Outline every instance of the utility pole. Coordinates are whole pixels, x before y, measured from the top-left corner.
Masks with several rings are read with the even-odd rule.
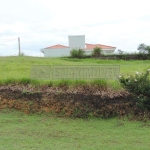
[[[18,53],[19,57],[21,55],[20,44],[20,37],[18,37],[18,43],[19,55]]]

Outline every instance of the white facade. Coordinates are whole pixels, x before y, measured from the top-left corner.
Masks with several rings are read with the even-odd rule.
[[[116,48],[111,48],[113,49],[103,49],[102,52],[104,54],[113,54]]]
[[[110,49],[102,49],[102,54],[104,54],[109,55],[114,53],[115,49],[116,48],[112,49],[114,48]],[[93,51],[93,50],[90,49],[86,49],[85,52],[86,55],[91,55]]]
[[[93,51],[94,46],[93,48],[89,47],[91,48],[86,47],[85,40],[85,35],[74,35],[72,36],[68,36],[69,42],[69,47],[68,47],[61,45],[56,45],[43,49],[41,49],[41,51],[44,55],[44,57],[61,57],[70,56],[70,53],[72,49],[82,49],[84,50],[86,55],[91,55]],[[116,48],[115,47],[107,46],[105,46],[109,48],[108,49],[104,48],[102,48],[102,53],[105,54],[113,54],[113,52],[114,52]],[[89,44],[87,45],[91,45],[93,44]]]
[[[70,56],[70,50],[71,52],[72,48],[48,48],[47,49],[43,49],[41,50],[43,53],[45,58],[46,57],[59,57]]]
[[[73,36],[68,36],[69,40],[69,47],[72,48],[78,49],[81,48],[81,49],[85,48],[85,35],[77,35]]]

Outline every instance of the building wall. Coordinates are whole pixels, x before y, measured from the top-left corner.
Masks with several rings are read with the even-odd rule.
[[[55,49],[57,48],[53,49],[52,48],[50,49],[42,49],[41,51],[45,52],[44,53],[44,57],[57,57],[70,56],[70,51],[73,49],[71,48],[62,48],[58,49],[60,48]]]
[[[69,47],[77,49],[81,48],[85,48],[85,35],[78,35],[74,36],[68,36],[69,40]]]
[[[50,49],[42,49],[41,51],[45,52],[44,53],[44,57],[59,57],[70,56],[70,51],[73,49],[71,48],[62,48],[58,49],[60,48],[55,49],[57,48],[53,49],[52,48]],[[108,50],[102,50],[102,53],[105,54],[113,54],[114,52],[114,50],[110,50],[112,49]],[[85,50],[85,54],[87,55],[91,55],[93,51],[94,50]]]
[[[105,49],[101,50],[104,52],[102,53],[108,55],[106,54],[110,55],[108,54],[113,54],[115,50],[115,48],[113,49],[114,48],[110,49]]]
[[[102,49],[102,53],[105,54],[113,54],[115,50],[116,49],[109,49],[105,50],[107,49]],[[85,54],[87,55],[91,55],[93,51],[94,50],[88,49],[90,50],[85,50]]]

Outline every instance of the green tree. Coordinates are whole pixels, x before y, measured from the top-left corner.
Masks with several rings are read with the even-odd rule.
[[[78,58],[84,58],[85,56],[85,51],[84,51],[81,49],[79,49],[78,52]]]
[[[150,46],[143,43],[141,43],[140,45],[139,43],[138,49],[140,53],[150,54]]]
[[[74,49],[73,48],[70,52],[71,57],[73,58],[77,58],[78,56],[78,50]]]
[[[97,57],[101,56],[102,53],[102,49],[99,47],[95,47],[93,50],[92,56]]]
[[[150,54],[150,46],[147,46],[146,49],[148,54]]]
[[[84,58],[85,56],[85,52],[81,49],[73,49],[70,53],[71,57],[74,58]]]

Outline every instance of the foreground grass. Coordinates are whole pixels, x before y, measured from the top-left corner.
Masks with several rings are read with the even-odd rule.
[[[134,71],[142,72],[150,68],[150,60],[144,60],[146,61],[141,60],[135,61],[136,60],[131,61],[117,60],[102,60],[90,58],[88,59],[82,59],[62,58],[49,58],[29,57],[22,57],[12,56],[10,57],[0,57],[0,85],[5,84],[16,82],[21,83],[26,83],[24,84],[31,83],[39,85],[40,85],[44,83],[45,85],[45,80],[37,81],[31,80],[30,77],[30,70],[33,65],[79,65],[119,65],[120,67],[120,74],[133,74],[136,72]],[[120,89],[121,87],[116,81],[108,80],[107,81],[107,85],[114,88],[115,89]],[[63,83],[60,81],[55,81],[54,85],[58,85]],[[76,82],[68,81],[66,81],[70,84],[75,84],[76,86]],[[49,83],[47,84],[54,84],[50,82],[52,81],[48,81]],[[81,85],[81,82],[83,83],[85,81],[83,81],[79,82]],[[103,80],[102,83],[104,83]]]
[[[19,78],[29,78],[30,76],[30,68],[34,65],[120,65],[120,73],[131,74],[135,73],[135,71],[143,72],[141,71],[146,70],[149,68],[150,68],[150,60],[144,60],[146,61],[141,60],[135,61],[136,60],[131,61],[117,60],[108,60],[90,59],[81,59],[63,58],[49,58],[23,57],[19,57],[15,56],[17,57],[0,57],[0,78],[3,79],[10,78],[14,77],[18,79]]]
[[[29,150],[33,149],[40,150],[50,149],[59,150],[74,150],[78,149],[87,150],[109,149],[114,150],[126,149],[139,150],[143,149],[144,150],[148,150],[150,146],[149,140],[150,138],[150,125],[148,121],[148,123],[136,122],[132,122],[115,119],[102,120],[102,119],[91,118],[86,120],[82,119],[60,118],[49,115],[26,115],[16,111],[9,110],[5,110],[0,112],[0,149],[5,150]]]

